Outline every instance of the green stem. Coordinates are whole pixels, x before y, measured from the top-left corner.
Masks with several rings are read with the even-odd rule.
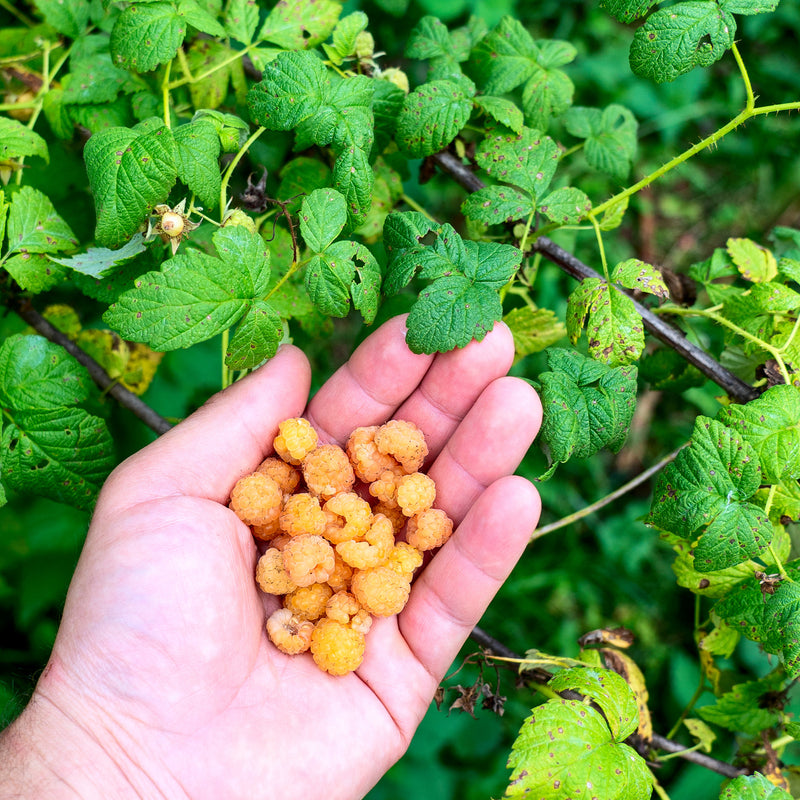
[[[572,154],[579,151],[584,148],[586,142],[580,142],[565,150],[560,157],[560,161]]]
[[[192,77],[185,77],[175,80],[169,85],[169,89],[172,90],[189,83],[197,83],[212,75],[219,70],[242,58],[250,51],[256,47],[258,43],[254,42],[240,50],[230,57],[216,64],[212,67],[201,73]]]
[[[778,347],[778,352],[782,353],[786,351],[792,342],[797,333],[800,328],[800,315],[798,315],[798,318],[795,322],[793,328],[784,344],[779,348]]]
[[[225,359],[227,352],[229,343],[230,329],[225,329],[222,333],[221,345],[222,355],[222,389],[227,388],[231,383],[232,374],[230,368],[225,363]]]
[[[0,0],[0,8],[4,9],[14,16],[25,25],[29,27],[34,27],[36,24],[35,20],[28,17],[16,8],[6,0]]]
[[[407,194],[404,193],[400,195],[400,200],[416,211],[424,215],[425,217],[433,222],[438,224],[436,219],[421,205]]]
[[[227,194],[227,187],[232,174],[239,162],[251,146],[261,135],[267,129],[261,125],[248,139],[231,161],[222,178],[220,190],[220,221],[224,221],[224,216],[227,204],[226,198]]]
[[[755,98],[747,70],[745,66],[735,42],[731,45],[731,50],[733,54],[740,72],[745,87],[746,95],[746,103],[745,110],[753,111],[755,104]]]
[[[653,779],[653,788],[655,792],[661,800],[670,800],[669,796],[667,793],[655,777]]]
[[[179,47],[177,53],[179,64],[184,77],[190,84],[196,81],[192,74],[185,51],[182,47]]]
[[[525,228],[522,237],[520,241],[519,249],[524,255],[528,237],[530,232],[535,212],[535,208],[530,214],[525,224]]]
[[[688,753],[695,752],[703,747],[703,743],[699,743],[691,747],[686,748],[682,750],[674,752],[659,756],[659,761],[663,761],[671,759],[677,757],[681,757]]]
[[[601,230],[597,219],[590,213],[589,218],[594,229],[598,244],[598,248],[606,282],[610,284],[611,282],[607,261],[605,253]]]
[[[169,107],[170,101],[170,95],[169,80],[171,72],[172,61],[168,61],[166,65],[162,82],[162,92],[163,114],[165,124],[167,128],[171,128],[171,123]]]
[[[273,296],[289,278],[293,274],[301,267],[308,263],[308,259],[300,262],[293,261],[288,270],[269,292],[265,298],[266,300]]]

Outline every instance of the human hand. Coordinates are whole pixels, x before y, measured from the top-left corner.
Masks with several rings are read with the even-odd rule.
[[[511,475],[533,440],[542,418],[538,398],[525,382],[505,376],[514,355],[510,332],[500,324],[480,343],[437,357],[411,354],[404,343],[404,318],[395,318],[372,334],[306,405],[310,381],[308,362],[296,347],[285,347],[265,366],[210,400],[202,409],[117,468],[104,486],[70,590],[53,654],[28,708],[1,740],[0,796],[13,785],[21,797],[289,798],[360,798],[405,751],[444,673],[526,545],[539,517],[538,494],[527,480]],[[303,414],[326,440],[342,444],[352,429],[395,417],[414,421],[424,432],[431,451],[426,468],[437,484],[437,502],[459,525],[455,533],[417,577],[405,609],[395,618],[376,618],[368,635],[364,662],[355,673],[335,678],[319,670],[308,655],[286,657],[268,641],[263,623],[279,599],[259,593],[253,578],[258,551],[250,532],[225,505],[232,485],[267,456],[280,420]]]

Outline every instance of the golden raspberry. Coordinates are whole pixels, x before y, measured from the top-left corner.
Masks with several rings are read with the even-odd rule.
[[[334,592],[345,590],[349,587],[353,572],[353,569],[343,560],[339,554],[334,551],[335,561],[335,565],[333,571],[326,581]]]
[[[358,478],[366,483],[370,483],[376,480],[384,470],[394,470],[400,465],[392,456],[380,452],[374,442],[374,438],[379,426],[357,427],[349,437],[346,447],[346,451]]]
[[[325,530],[326,522],[326,516],[321,507],[318,498],[306,493],[297,493],[288,498],[280,515],[279,522],[281,530],[292,536],[304,534],[322,535]]]
[[[298,586],[307,586],[316,582],[325,582],[333,572],[335,565],[334,549],[322,536],[305,534],[292,537],[286,544],[282,552],[285,567],[290,578]]]
[[[309,453],[305,458],[302,465],[304,478],[309,491],[326,500],[341,492],[349,491],[355,483],[355,476],[351,465],[344,450],[337,445],[330,444],[319,447]]]
[[[431,507],[436,497],[436,489],[434,481],[427,475],[416,471],[399,479],[396,486],[395,498],[404,515],[410,517]]]
[[[439,547],[445,543],[452,533],[453,529],[453,522],[441,509],[428,509],[410,518],[407,526],[406,537],[407,542],[418,549],[424,551]]]
[[[278,520],[262,525],[253,525],[251,528],[253,536],[264,541],[270,541],[281,532],[280,531]]]
[[[290,541],[292,537],[287,534],[281,533],[270,540],[270,547],[278,550],[282,552],[286,544]]]
[[[388,566],[409,580],[412,578],[414,571],[422,565],[423,561],[423,555],[419,550],[406,542],[397,542],[394,546],[386,562],[387,567]]]
[[[292,591],[297,588],[296,584],[292,581],[285,567],[282,552],[275,548],[270,548],[258,559],[256,570],[256,580],[261,590],[266,593],[276,595],[282,595]]]
[[[374,437],[375,444],[380,452],[394,457],[402,466],[406,473],[412,473],[420,470],[428,453],[428,449],[422,432],[414,423],[400,420],[390,420],[379,428]]]
[[[326,606],[333,593],[328,583],[314,583],[308,586],[299,587],[285,596],[284,601],[284,607],[288,609],[299,619],[315,620],[322,616],[326,613]]]
[[[350,592],[344,591],[338,591],[330,597],[327,603],[325,614],[330,618],[343,624],[349,624],[351,618],[362,608],[354,596]]]
[[[407,518],[402,512],[400,508],[396,505],[388,505],[382,502],[378,502],[373,507],[373,515],[382,514],[388,518],[392,523],[396,535],[402,531],[407,522]]]
[[[236,483],[231,492],[229,507],[246,525],[268,525],[276,520],[280,513],[282,501],[282,493],[277,483],[267,476],[256,472],[242,478]]]
[[[389,616],[399,613],[407,602],[410,592],[410,581],[388,566],[383,565],[372,568],[356,571],[351,582],[351,590],[364,609],[377,616]]]
[[[373,618],[366,610],[361,609],[350,619],[350,627],[354,630],[366,635],[372,626]]]
[[[299,465],[306,456],[310,452],[316,447],[318,440],[317,433],[308,421],[302,418],[291,418],[279,423],[279,432],[274,441],[273,446],[279,457],[290,464]]]
[[[289,655],[296,655],[309,649],[312,639],[314,627],[313,623],[293,615],[289,609],[279,608],[267,620],[266,627],[269,638],[278,649]]]
[[[372,510],[369,504],[354,492],[340,492],[327,501],[324,505],[324,510],[333,514],[333,518],[329,517],[324,532],[325,537],[335,545],[344,542],[363,537],[369,529],[372,519]]]
[[[357,569],[365,569],[378,566],[386,561],[391,553],[394,546],[394,531],[391,521],[383,515],[376,515],[363,541],[345,541],[336,545],[336,552],[351,566]]]
[[[395,473],[390,470],[384,470],[377,480],[373,481],[369,486],[369,493],[374,497],[382,504],[391,507],[397,507],[396,494],[396,488],[398,477]]]
[[[273,479],[280,487],[284,495],[291,494],[295,491],[299,483],[301,475],[298,469],[279,458],[271,456],[263,461],[255,471],[265,474]]]
[[[360,665],[363,659],[365,644],[364,634],[355,630],[351,627],[325,617],[318,621],[311,636],[311,653],[316,664],[322,669],[333,675],[343,675],[353,671]]]

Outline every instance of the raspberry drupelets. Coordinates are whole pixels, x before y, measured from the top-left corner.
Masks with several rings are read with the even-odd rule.
[[[274,442],[275,456],[267,457],[254,473],[239,480],[231,492],[230,507],[267,548],[257,563],[256,582],[263,592],[281,597],[283,605],[268,618],[266,628],[271,642],[284,653],[295,655],[309,651],[317,666],[333,675],[344,675],[358,668],[363,658],[366,636],[374,617],[399,614],[408,599],[415,571],[422,565],[424,551],[443,545],[453,530],[453,523],[442,510],[433,508],[436,495],[434,481],[421,470],[428,451],[422,432],[411,422],[393,419],[383,425],[356,428],[343,449],[333,444],[320,444],[318,434],[306,419],[293,417],[282,422]]]

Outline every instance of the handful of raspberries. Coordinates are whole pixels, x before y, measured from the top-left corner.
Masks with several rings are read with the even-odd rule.
[[[365,639],[374,615],[389,616],[400,612],[408,599],[414,572],[423,563],[423,552],[443,545],[453,531],[453,522],[442,510],[433,508],[436,492],[434,481],[420,470],[428,451],[423,434],[411,421],[391,420],[380,426],[359,427],[351,433],[345,449],[333,444],[320,445],[315,429],[303,417],[282,421],[273,445],[276,455],[266,458],[255,472],[240,479],[232,489],[229,506],[259,539],[269,544],[257,564],[256,581],[263,592],[283,596],[283,604],[265,623],[270,640],[283,652],[292,655],[310,650],[316,665],[333,675],[344,675],[356,669],[364,659]]]

